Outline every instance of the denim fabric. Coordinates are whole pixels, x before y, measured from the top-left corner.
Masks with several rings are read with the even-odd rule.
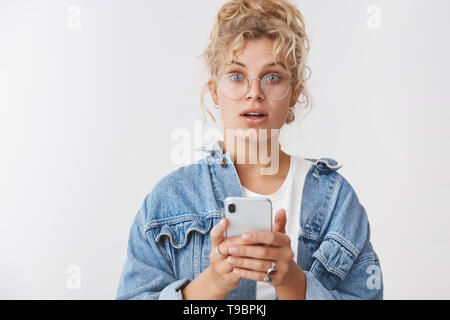
[[[121,274],[116,299],[184,299],[180,290],[209,266],[209,254],[211,249],[210,230],[224,215],[224,199],[229,196],[243,196],[239,178],[229,154],[222,152],[223,141],[218,140],[209,148],[201,148],[208,153],[203,159],[189,165],[178,168],[162,178],[145,198],[132,224],[129,236],[126,261]],[[369,223],[365,208],[361,205],[353,188],[337,171],[341,167],[336,160],[330,158],[310,159],[312,165],[306,177],[303,193],[298,233],[298,252],[297,263],[306,275],[306,299],[383,299],[383,283],[379,259],[371,244]],[[256,296],[256,281],[241,278],[239,287],[227,294],[226,300],[243,299],[255,300]]]

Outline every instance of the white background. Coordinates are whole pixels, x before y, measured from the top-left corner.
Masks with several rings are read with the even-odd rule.
[[[180,165],[172,161],[171,153],[177,142],[170,139],[177,129],[187,129],[194,135],[194,126],[203,120],[199,101],[200,85],[206,78],[197,57],[206,45],[214,16],[224,1],[60,1],[34,1],[0,0],[0,299],[114,299],[125,257],[130,225],[145,197],[157,181]],[[301,124],[295,124],[283,130],[283,147],[286,151],[307,157],[332,157],[344,165],[339,171],[352,184],[369,216],[372,243],[380,258],[384,279],[385,299],[450,299],[450,231],[450,195],[449,144],[450,92],[449,88],[450,54],[450,2],[446,0],[363,1],[359,0],[296,0],[304,16],[312,45],[308,64],[313,71],[309,86],[315,106]],[[379,23],[375,23],[372,8],[379,9]],[[79,277],[79,288],[70,285],[73,276]],[[207,94],[209,110],[215,110]]]

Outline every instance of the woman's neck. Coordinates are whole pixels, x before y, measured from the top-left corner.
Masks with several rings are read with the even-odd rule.
[[[234,141],[224,138],[223,153],[227,152],[230,156],[240,177],[242,176],[249,177],[253,179],[266,180],[278,179],[285,176],[290,163],[290,159],[289,155],[282,151],[279,142],[278,136],[274,136],[269,139],[262,141],[251,138],[238,138]]]

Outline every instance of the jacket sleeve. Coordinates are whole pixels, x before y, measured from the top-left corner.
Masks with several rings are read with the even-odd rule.
[[[303,271],[306,276],[306,300],[338,300],[349,299],[354,300],[358,299],[367,300],[383,300],[383,282],[381,268],[379,261],[374,252],[366,251],[352,266],[349,272],[346,274],[344,279],[339,281],[338,285],[332,289],[328,287],[326,281],[320,282],[315,272],[307,271]],[[319,271],[322,273],[332,273],[332,271]],[[370,242],[367,242],[367,248],[371,247]],[[329,275],[323,275],[324,278],[331,276]]]
[[[306,299],[362,299],[366,300],[373,299],[383,299],[383,278],[379,259],[372,246],[370,239],[370,230],[368,218],[365,208],[361,205],[355,192],[349,183],[341,176],[341,183],[334,201],[330,207],[333,211],[328,217],[324,228],[322,241],[317,249],[313,254],[313,260],[310,270],[304,272],[306,276]]]
[[[143,226],[143,206],[136,216],[131,227],[128,243],[127,254],[127,258],[122,271],[117,292],[117,300],[129,299],[136,300],[183,300],[181,289],[189,283],[190,279],[176,279],[173,271],[164,258],[160,248],[155,242],[153,237],[146,237]]]

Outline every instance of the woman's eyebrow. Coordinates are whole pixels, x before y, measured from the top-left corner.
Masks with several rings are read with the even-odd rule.
[[[273,63],[269,63],[263,66],[263,68],[272,67],[270,66],[275,66],[276,64],[275,62],[271,62]],[[237,61],[233,63],[229,63],[232,64],[234,64],[239,65],[245,68],[246,68],[246,65],[238,61]],[[285,65],[281,61],[277,61],[277,65],[278,64],[282,66],[285,70],[286,69]]]

